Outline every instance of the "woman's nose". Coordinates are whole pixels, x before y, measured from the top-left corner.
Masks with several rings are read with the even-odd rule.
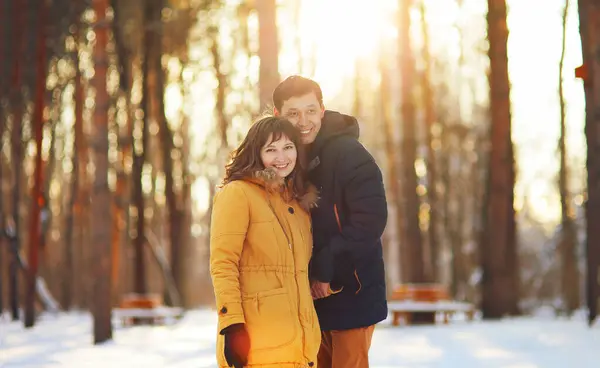
[[[274,161],[278,163],[281,162],[285,161],[285,155],[283,151],[280,150],[276,152],[275,159]]]

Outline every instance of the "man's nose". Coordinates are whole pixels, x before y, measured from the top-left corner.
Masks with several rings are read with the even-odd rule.
[[[306,125],[308,121],[307,118],[306,114],[304,112],[300,112],[299,115],[299,125]]]

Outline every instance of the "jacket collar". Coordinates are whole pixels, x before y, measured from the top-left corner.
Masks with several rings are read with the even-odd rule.
[[[324,146],[328,144],[332,140],[342,136],[349,136],[358,139],[360,135],[360,130],[358,122],[356,118],[352,116],[339,113],[335,111],[325,110],[321,123],[321,127],[315,140],[309,148],[308,163],[309,161],[308,171],[310,171],[320,164],[319,156]]]
[[[309,211],[313,208],[317,207],[317,203],[319,199],[318,191],[314,185],[308,183],[306,193],[299,197],[295,198],[290,188],[284,179],[278,176],[274,168],[267,168],[265,169],[254,172],[252,176],[244,179],[246,181],[254,184],[264,189],[269,194],[273,194],[277,193],[281,195],[285,202],[289,202],[294,199],[297,199],[301,207],[307,211]]]
[[[251,177],[247,177],[243,180],[250,182],[259,186],[266,190],[266,191],[270,193],[287,191],[287,186],[285,180],[277,175],[276,171],[272,168],[265,168],[267,169],[256,171],[254,172]]]

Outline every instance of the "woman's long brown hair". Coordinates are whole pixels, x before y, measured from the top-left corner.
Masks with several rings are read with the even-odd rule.
[[[296,198],[305,194],[306,190],[305,179],[304,150],[300,138],[300,133],[289,121],[283,118],[275,116],[267,116],[260,119],[253,124],[249,130],[245,138],[238,148],[231,153],[231,161],[227,164],[225,176],[222,183],[224,185],[230,182],[253,177],[256,172],[265,169],[261,157],[261,150],[268,142],[272,134],[272,142],[278,141],[284,136],[288,138],[296,147],[298,153],[295,168],[286,179],[286,184]]]

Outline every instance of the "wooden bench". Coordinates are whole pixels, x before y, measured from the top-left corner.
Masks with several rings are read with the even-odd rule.
[[[123,325],[152,324],[165,324],[168,318],[173,318],[177,319],[181,317],[183,313],[183,309],[166,307],[163,304],[162,297],[157,294],[146,294],[142,295],[136,294],[126,294],[123,298],[120,304],[119,308],[113,308],[112,312],[114,317],[120,319]]]
[[[113,316],[121,320],[124,326],[128,325],[146,323],[154,325],[157,324],[166,324],[167,319],[173,319],[175,320],[181,318],[183,314],[183,309],[176,307],[168,307],[160,306],[152,309],[136,308],[113,308]]]
[[[447,290],[443,285],[435,284],[404,284],[397,287],[394,291],[388,303],[388,309],[392,314],[392,325],[399,326],[401,318],[405,324],[435,324],[436,320],[436,315],[442,314],[444,324],[448,324],[450,319],[456,313],[464,313],[469,321],[473,320],[475,309],[473,304],[454,301],[452,301]]]

